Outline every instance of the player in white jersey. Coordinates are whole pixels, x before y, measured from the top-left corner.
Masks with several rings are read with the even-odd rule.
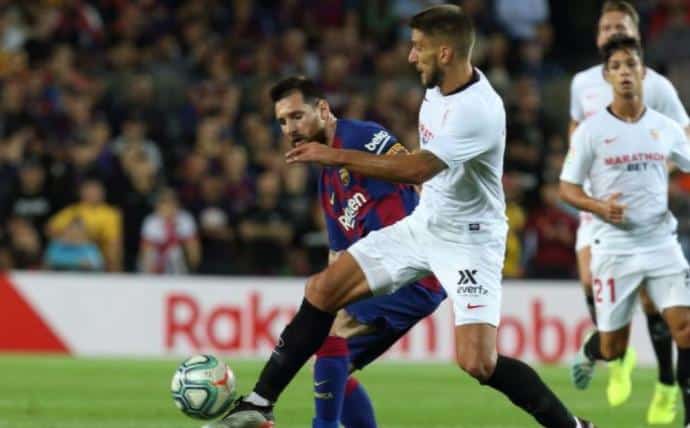
[[[653,348],[657,357],[659,372],[655,393],[647,412],[647,419],[650,424],[661,423],[669,423],[675,418],[677,395],[677,390],[674,386],[674,379],[672,353],[672,341],[668,328],[644,290],[641,294],[641,299]],[[599,64],[576,74],[571,85],[570,115],[571,119],[571,132],[588,117],[604,109],[613,99],[613,92],[603,73],[603,65]],[[644,103],[651,108],[669,117],[685,128],[690,136],[689,118],[673,86],[667,79],[648,67],[643,82]],[[619,0],[609,0],[604,3],[598,25],[597,38],[597,45],[600,49],[612,35],[620,34],[639,39],[638,21],[639,17],[634,7],[627,2]],[[579,225],[576,238],[576,247],[579,275],[584,289],[588,307],[592,320],[596,324],[590,267],[593,220],[591,213],[581,212]],[[610,404],[616,406],[622,404],[630,397],[632,388],[630,375],[635,363],[635,351],[631,348],[622,359],[609,363],[609,383],[607,389],[607,397]],[[587,193],[589,188],[586,182],[584,188]]]
[[[573,379],[577,387],[586,389],[592,376],[595,361],[621,358],[627,347],[631,320],[639,289],[643,287],[664,318],[678,347],[677,377],[686,410],[684,426],[690,426],[690,282],[688,267],[675,233],[677,222],[668,208],[668,160],[685,171],[690,171],[690,142],[682,129],[675,121],[644,105],[642,100],[644,68],[639,42],[634,38],[618,35],[611,38],[603,48],[605,76],[613,87],[614,97],[611,105],[587,119],[575,130],[561,176],[561,195],[564,200],[579,209],[593,214],[592,253],[591,263],[598,330],[584,344],[573,366]],[[582,188],[586,179],[590,182],[591,197]]]
[[[422,82],[428,89],[420,114],[421,151],[393,156],[377,156],[357,150],[344,150],[317,143],[301,144],[286,154],[288,162],[313,162],[345,168],[351,172],[390,181],[425,185],[419,204],[411,214],[393,225],[372,232],[352,245],[329,267],[309,280],[304,301],[296,316],[282,334],[280,343],[266,365],[251,395],[237,404],[220,427],[240,426],[241,421],[259,413],[267,414],[280,393],[301,366],[324,340],[333,321],[333,314],[349,302],[376,294],[389,293],[431,273],[435,275],[453,302],[458,365],[481,383],[502,392],[515,404],[531,414],[541,425],[554,428],[593,427],[591,423],[575,418],[529,366],[517,360],[497,354],[496,335],[500,317],[501,279],[507,229],[504,199],[501,181],[505,143],[505,115],[502,101],[482,73],[471,66],[470,55],[474,40],[474,31],[470,20],[457,5],[431,7],[411,19],[412,43],[409,60],[419,71]]]

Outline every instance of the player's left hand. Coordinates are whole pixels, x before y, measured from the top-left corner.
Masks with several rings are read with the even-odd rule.
[[[338,165],[336,158],[337,150],[320,143],[313,142],[311,143],[301,144],[286,153],[286,161],[288,164],[297,163],[315,162],[325,166],[334,166]]]

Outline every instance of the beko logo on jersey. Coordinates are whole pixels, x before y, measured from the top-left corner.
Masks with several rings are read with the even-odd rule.
[[[371,141],[365,144],[365,148],[370,151],[380,154],[383,149],[388,141],[389,141],[391,137],[389,133],[385,130],[381,130],[376,133],[372,137]]]
[[[347,202],[342,215],[338,217],[338,220],[343,227],[346,231],[350,231],[354,229],[355,225],[355,221],[358,213],[361,208],[367,201],[366,197],[362,193],[358,192],[351,197]]]

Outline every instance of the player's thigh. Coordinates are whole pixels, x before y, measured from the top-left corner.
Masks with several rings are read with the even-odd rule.
[[[589,286],[591,290],[591,271],[590,267],[591,257],[591,246],[593,239],[593,222],[591,218],[587,217],[583,218],[582,215],[576,234],[575,249],[577,257],[578,269],[580,280],[585,288],[586,293]]]
[[[484,323],[475,323],[469,324],[457,325],[455,329],[456,349],[456,361],[460,367],[474,377],[481,381],[485,381],[490,377],[494,370],[497,358],[497,349],[496,344],[497,332],[497,328],[492,325]]]
[[[483,234],[477,234],[460,242],[453,242],[442,240],[435,240],[432,246],[429,250],[429,260],[434,274],[445,290],[449,298],[453,303],[454,316],[456,325],[472,324],[489,324],[497,327],[499,323],[502,291],[501,287],[503,263],[505,251],[505,239],[488,230]]]
[[[364,275],[374,295],[379,295],[391,293],[403,286],[431,273],[424,254],[424,243],[418,237],[424,233],[419,227],[415,228],[412,218],[408,216],[395,224],[372,232],[348,248],[346,252],[354,258]]]
[[[305,296],[310,303],[322,310],[333,313],[350,303],[368,297],[372,295],[370,286],[364,273],[355,259],[345,251],[335,262],[319,273],[310,278],[306,286]]]
[[[374,297],[353,303],[344,309],[350,316],[362,325],[373,327],[361,334],[352,335],[348,338],[351,360],[356,368],[360,368],[379,356],[415,325],[433,313],[445,298],[445,294],[436,281],[427,282],[423,280],[400,288],[393,293]]]
[[[344,309],[342,309],[337,312],[330,334],[336,336],[347,339],[352,337],[371,333],[376,329],[376,325],[366,324],[361,322],[350,314]]]
[[[614,255],[593,253],[591,265],[592,269],[592,290],[597,316],[597,329],[602,332],[614,332],[630,324],[637,298],[639,285],[644,277],[644,270],[638,264],[636,257],[632,255]]]
[[[640,303],[645,314],[650,315],[656,314],[659,312],[649,294],[645,285],[643,285],[640,289],[639,295],[640,299]]]
[[[576,255],[578,274],[584,291],[587,296],[592,296],[592,285],[591,262],[591,246],[585,246],[577,250]]]
[[[688,264],[679,244],[675,243],[672,245],[658,250],[645,256],[644,262],[647,267],[645,289],[650,299],[659,311],[663,312],[669,308],[690,306],[690,286],[688,276]]]

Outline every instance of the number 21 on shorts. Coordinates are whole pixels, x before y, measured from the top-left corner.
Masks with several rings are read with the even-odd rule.
[[[594,288],[595,301],[598,303],[602,303],[604,301],[604,297],[602,295],[602,290],[604,287],[602,282],[600,278],[595,278],[593,282]],[[613,278],[609,278],[606,282],[606,284],[611,303],[615,302],[616,295],[615,292],[615,281]]]

